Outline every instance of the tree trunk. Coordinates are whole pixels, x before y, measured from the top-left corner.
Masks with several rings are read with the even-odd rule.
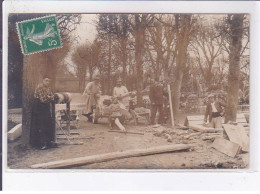
[[[239,89],[240,71],[240,55],[242,46],[243,26],[243,21],[244,15],[242,14],[236,14],[228,16],[230,17],[229,23],[230,22],[231,35],[229,58],[229,66],[228,87],[228,91],[227,102],[225,119],[225,123],[229,121],[236,121],[236,117],[237,111]]]
[[[40,63],[42,58],[37,57],[41,54],[33,54],[35,55],[30,55],[24,56],[23,61],[23,76],[22,105],[23,109],[22,118],[22,142],[25,147],[29,145],[30,130],[31,124],[32,105],[33,105],[34,92],[37,85],[40,81],[40,75],[42,74],[40,70],[40,66],[39,61]],[[37,64],[35,63],[37,60]]]
[[[181,92],[181,88],[183,77],[183,71],[181,70],[177,70],[176,77],[177,75],[176,80],[172,86],[173,90],[172,89],[172,94],[173,110],[174,116],[176,119],[176,114],[178,113],[179,109],[180,98]]]
[[[172,85],[173,91],[172,95],[173,103],[173,110],[175,116],[178,113],[179,109],[180,96],[181,92],[181,88],[183,76],[183,72],[186,66],[187,49],[190,39],[189,34],[191,26],[191,15],[177,15],[175,16],[176,20],[176,29],[178,29],[177,36],[177,43],[176,48],[177,46],[176,64],[175,81]]]
[[[121,42],[122,59],[123,72],[122,73],[124,83],[126,83],[126,79],[127,71],[126,73],[127,59],[127,47],[126,49],[127,45],[127,39],[125,38],[123,38]]]
[[[143,98],[141,93],[143,89],[143,63],[144,47],[145,31],[145,27],[142,26],[140,21],[140,17],[137,13],[135,16],[135,24],[136,22],[135,31],[135,55],[137,79],[136,78],[137,84],[137,104],[138,106],[142,106],[143,102]]]
[[[111,75],[111,57],[112,59],[111,54],[112,56],[111,52],[112,48],[111,48],[112,46],[111,35],[109,32],[108,45],[108,53],[109,51],[108,56],[108,62],[107,77],[107,91],[109,96],[111,92],[110,85],[111,77],[110,79]]]

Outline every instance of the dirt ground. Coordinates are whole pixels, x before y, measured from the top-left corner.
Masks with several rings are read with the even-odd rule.
[[[167,153],[138,157],[134,157],[121,159],[75,167],[77,169],[216,169],[233,169],[237,168],[242,169],[248,167],[248,153],[239,154],[234,158],[228,156],[219,152],[211,147],[212,140],[202,140],[206,135],[192,130],[172,129],[166,126],[155,127],[146,125],[142,120],[136,127],[132,122],[125,126],[128,131],[145,133],[144,135],[119,133],[109,132],[108,120],[105,118],[100,119],[98,124],[93,124],[87,121],[85,117],[81,115],[79,129],[74,128],[70,131],[80,133],[80,138],[71,139],[72,142],[83,142],[83,145],[67,145],[68,140],[60,139],[57,140],[59,144],[58,148],[53,148],[45,150],[39,150],[32,148],[25,149],[21,147],[21,137],[13,142],[8,142],[8,167],[12,169],[29,169],[31,165],[36,164],[53,161],[78,157],[94,155],[119,151],[123,151],[132,149],[147,148],[163,145],[176,144],[192,144],[192,148],[187,151],[182,151]],[[17,113],[9,113],[9,122],[18,122],[22,116]],[[187,139],[184,137],[192,133],[195,135]],[[185,115],[180,115],[180,121],[184,121]],[[62,132],[57,130],[57,134]]]

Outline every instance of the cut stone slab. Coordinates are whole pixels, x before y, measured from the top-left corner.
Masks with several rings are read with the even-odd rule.
[[[223,138],[215,138],[215,139],[211,146],[212,147],[214,148],[222,153],[223,153],[231,157],[234,157],[240,152],[241,148],[238,144],[234,143]]]
[[[11,141],[13,141],[22,135],[22,124],[19,124],[17,125],[11,129],[8,133],[8,139]]]
[[[171,145],[159,146],[150,148],[142,149],[129,150],[120,152],[116,152],[101,154],[89,156],[74,158],[62,160],[54,161],[46,163],[32,165],[31,168],[42,168],[47,169],[62,168],[66,168],[70,167],[79,166],[95,163],[113,160],[116,159],[142,156],[156,154],[166,153],[175,151],[188,150],[191,148],[191,145],[179,144],[173,144],[175,145]]]
[[[249,151],[249,138],[246,133],[245,128],[243,126],[239,125],[223,124],[224,129],[227,134],[228,137],[230,141],[236,143],[241,146],[242,150],[242,151],[247,152]]]
[[[246,119],[244,114],[240,113],[241,114],[237,114],[236,122],[239,123],[245,123],[243,124],[248,123]]]
[[[202,115],[198,115],[194,116],[187,116],[185,119],[184,126],[187,126],[195,124],[203,124],[204,120],[204,116]]]

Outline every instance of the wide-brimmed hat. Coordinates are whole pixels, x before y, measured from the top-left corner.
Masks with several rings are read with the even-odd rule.
[[[117,82],[122,82],[122,80],[123,79],[119,78],[118,77]]]

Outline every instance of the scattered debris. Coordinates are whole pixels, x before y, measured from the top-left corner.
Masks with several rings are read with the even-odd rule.
[[[181,124],[177,124],[176,127],[176,128],[184,130],[188,130],[190,128],[188,126],[182,125]]]
[[[157,128],[161,126],[160,124],[156,124],[151,127],[156,128]]]
[[[189,135],[187,135],[182,138],[186,139],[190,139],[192,137],[201,135],[201,133],[192,133]]]
[[[173,140],[171,135],[167,134],[166,133],[166,137],[168,142],[172,142]]]

